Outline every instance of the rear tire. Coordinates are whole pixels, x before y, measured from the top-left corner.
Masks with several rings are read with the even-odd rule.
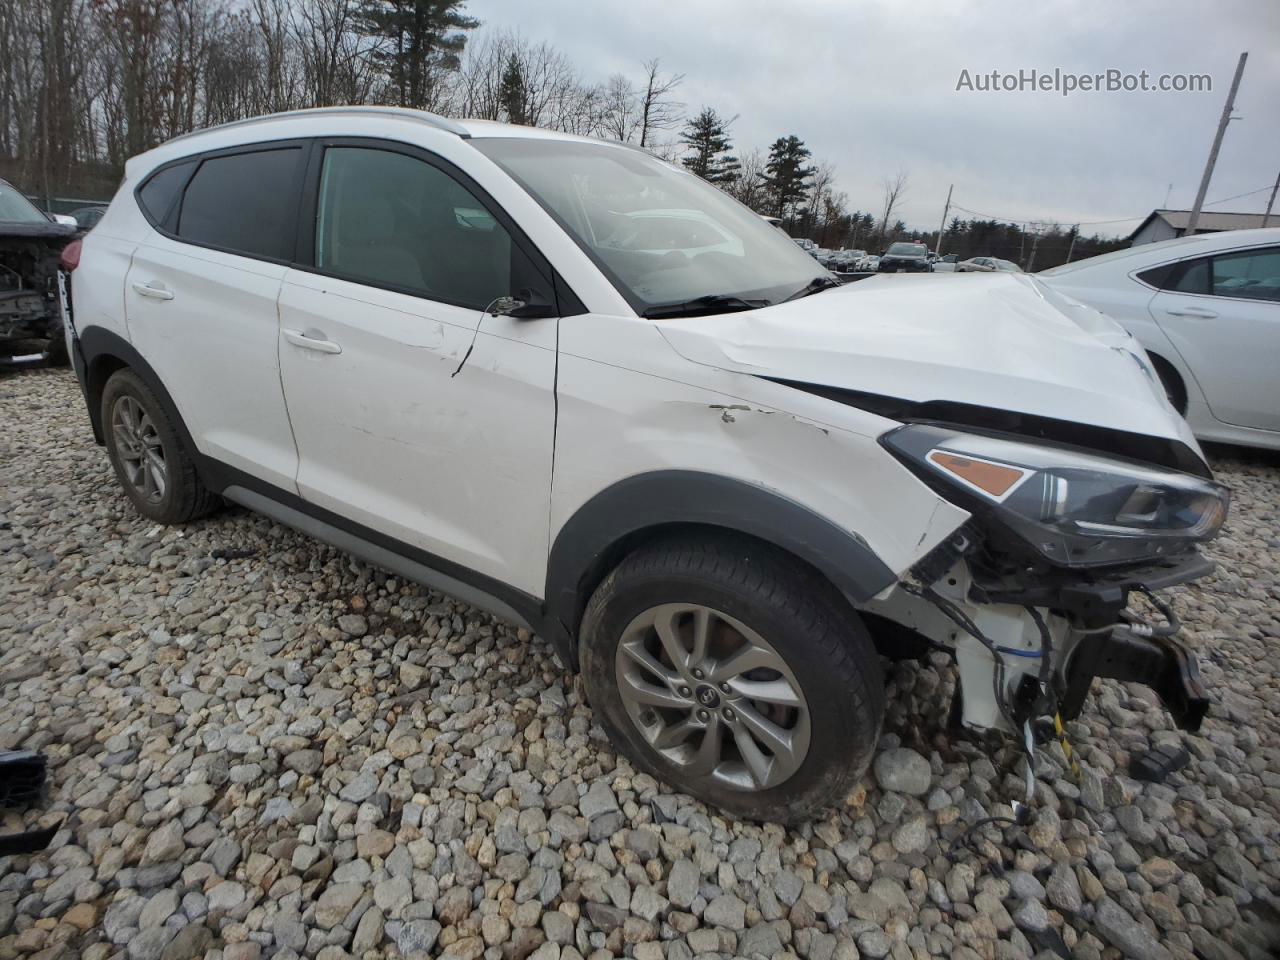
[[[101,420],[108,454],[119,481],[136,510],[147,519],[164,524],[184,523],[210,513],[219,499],[207,489],[199,478],[194,461],[183,445],[174,425],[153,393],[133,371],[126,368],[115,371],[104,385],[101,401]]]
[[[1171,405],[1179,414],[1185,417],[1187,409],[1187,391],[1186,386],[1179,374],[1168,361],[1159,355],[1149,354],[1150,358]]]
[[[697,536],[666,541],[638,549],[606,577],[588,603],[580,634],[580,653],[587,694],[601,724],[617,746],[639,768],[724,811],[746,819],[792,822],[808,819],[845,797],[872,759],[885,709],[880,661],[860,620],[828,582],[779,551],[743,538]],[[734,654],[751,657],[732,664]]]

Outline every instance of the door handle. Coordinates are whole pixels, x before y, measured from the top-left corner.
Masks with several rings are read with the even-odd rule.
[[[282,329],[283,336],[289,343],[302,348],[328,354],[339,354],[343,351],[339,344],[325,338],[323,333],[314,329],[308,329],[306,332],[288,329]]]
[[[175,296],[173,292],[161,286],[152,285],[151,283],[133,282],[131,286],[133,290],[141,296],[158,300],[173,300]]]
[[[1205,319],[1217,318],[1217,313],[1206,309],[1195,307],[1188,307],[1179,309],[1167,309],[1167,313],[1174,316],[1181,316]]]

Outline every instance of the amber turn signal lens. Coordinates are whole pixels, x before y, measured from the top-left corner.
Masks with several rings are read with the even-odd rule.
[[[1028,471],[1005,465],[958,455],[939,450],[933,450],[928,455],[929,462],[995,498],[1001,498],[1008,492],[1026,475]]]

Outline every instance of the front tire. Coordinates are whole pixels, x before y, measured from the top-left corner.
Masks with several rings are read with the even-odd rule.
[[[588,697],[604,730],[637,767],[724,811],[746,819],[794,822],[810,818],[846,795],[871,760],[884,714],[882,671],[874,647],[859,619],[825,579],[771,548],[743,538],[704,536],[660,542],[633,553],[605,578],[587,605],[580,636],[583,673]]]
[[[164,524],[184,523],[204,515],[214,508],[218,500],[201,482],[193,459],[184,448],[174,425],[153,393],[133,371],[126,368],[113,373],[103,388],[100,411],[107,452],[118,479],[135,509],[147,519]]]

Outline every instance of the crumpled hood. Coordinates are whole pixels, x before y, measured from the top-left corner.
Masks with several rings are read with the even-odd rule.
[[[1052,290],[1030,276],[1008,273],[874,277],[777,306],[730,314],[659,321],[658,327],[672,347],[688,360],[726,370],[857,391],[918,402],[943,400],[1076,422],[1181,441],[1200,452],[1186,422],[1170,407],[1142,349],[1119,325],[1097,311]]]

